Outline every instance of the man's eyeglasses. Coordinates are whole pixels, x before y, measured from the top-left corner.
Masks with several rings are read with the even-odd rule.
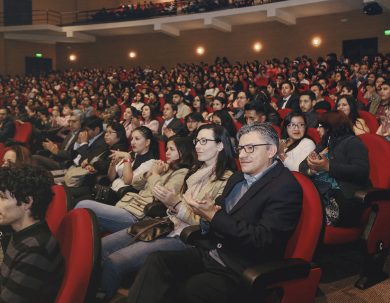
[[[272,145],[268,143],[264,143],[262,144],[254,144],[242,145],[244,146],[238,145],[235,149],[236,153],[239,154],[244,149],[246,153],[253,153],[255,149],[255,147],[259,146],[263,146]]]
[[[305,127],[305,123],[290,123],[286,126],[291,129],[299,128],[303,128]]]
[[[195,139],[194,138],[193,143],[195,147],[198,142],[199,142],[200,145],[206,145],[208,141],[212,141],[214,142],[217,140],[202,138],[200,139]]]

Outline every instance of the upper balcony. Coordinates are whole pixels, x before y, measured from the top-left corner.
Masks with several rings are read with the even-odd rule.
[[[179,37],[182,31],[210,28],[225,32],[231,32],[234,26],[272,21],[277,21],[289,26],[294,26],[299,18],[338,13],[362,9],[365,4],[374,0],[254,0],[251,6],[236,7],[232,4],[199,13],[188,13],[188,7],[189,1],[176,2],[176,7],[171,12],[167,11],[165,16],[149,14],[145,19],[139,19],[140,15],[122,14],[118,11],[117,15],[113,14],[107,18],[102,18],[102,11],[59,12],[51,11],[33,11],[28,21],[29,25],[13,25],[5,26],[4,14],[0,14],[0,32],[4,33],[5,39],[54,44],[58,42],[71,43],[82,43],[95,42],[98,37],[108,36],[144,34],[159,32],[174,37]],[[376,0],[386,11],[390,11],[390,0]],[[134,20],[128,20],[129,17],[139,17]]]

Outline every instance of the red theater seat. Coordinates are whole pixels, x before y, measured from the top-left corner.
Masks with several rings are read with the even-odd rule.
[[[283,303],[313,303],[321,275],[321,269],[311,263],[323,225],[322,205],[317,191],[310,179],[297,172],[293,172],[294,176],[300,184],[303,190],[302,211],[298,226],[289,241],[285,253],[285,260],[272,264],[262,264],[244,271],[244,280],[253,288],[260,288],[254,293],[264,294],[264,289],[280,289],[278,302]],[[261,302],[263,298],[259,297],[257,301]]]
[[[369,129],[371,134],[376,134],[377,129],[379,128],[379,124],[377,120],[374,115],[373,116],[370,112],[364,111],[360,111],[358,112],[360,116],[366,123]]]
[[[282,119],[284,120],[287,115],[291,112],[292,112],[292,109],[286,108],[284,109],[278,109],[278,111],[277,111]]]
[[[3,163],[3,158],[6,151],[6,149],[3,143],[0,143],[0,165],[4,164]]]
[[[238,132],[242,126],[243,125],[239,122],[235,120],[233,120],[236,131]]]
[[[387,158],[390,153],[390,144],[381,137],[376,135],[368,134],[358,136],[362,141],[368,150],[368,154],[370,167],[370,179],[374,188],[365,193],[364,191],[357,193],[361,199],[363,204],[367,207],[361,217],[360,226],[354,227],[334,227],[326,226],[324,234],[323,243],[326,245],[334,245],[350,243],[361,240],[365,241],[364,250],[365,261],[361,276],[354,286],[363,289],[367,288],[389,277],[382,270],[390,243],[390,163]]]
[[[307,133],[310,138],[313,139],[316,144],[318,144],[320,142],[321,138],[316,128],[308,128],[308,129]]]
[[[17,121],[15,122],[16,130],[16,131],[13,139],[18,142],[25,143],[23,144],[28,144],[30,140],[32,133],[32,124],[28,122],[21,123]]]
[[[281,138],[281,131],[280,127],[277,126],[272,124],[273,129],[275,130],[279,138]]]
[[[159,156],[160,160],[164,161],[165,163],[166,159],[166,145],[164,141],[162,140],[158,140]]]
[[[300,218],[296,229],[289,241],[285,253],[285,259],[280,261],[258,265],[247,269],[243,273],[243,280],[251,294],[259,302],[269,302],[264,297],[267,290],[282,290],[276,292],[279,297],[271,302],[290,303],[313,303],[321,275],[321,269],[311,263],[323,225],[323,220],[322,205],[317,190],[309,179],[298,172],[294,172],[294,176],[300,184],[303,190],[302,210]],[[186,242],[190,242],[197,238],[195,226],[185,228],[181,235],[182,240]],[[238,301],[247,302],[246,298],[234,298],[234,302]]]
[[[54,234],[56,234],[59,227],[63,219],[67,213],[70,208],[70,204],[68,202],[67,195],[64,187],[60,185],[53,185],[52,190],[54,194],[53,198],[46,212],[45,218],[50,230]]]
[[[55,303],[76,303],[93,302],[96,293],[98,280],[98,274],[97,269],[100,262],[100,239],[97,233],[98,229],[95,215],[90,211],[86,209],[74,209],[65,216],[55,236],[59,242],[61,251],[65,261],[65,272],[61,287],[56,299]]]

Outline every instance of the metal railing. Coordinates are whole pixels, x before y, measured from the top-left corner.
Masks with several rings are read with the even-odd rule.
[[[0,26],[48,24],[61,26],[68,25],[75,25],[114,22],[138,20],[156,18],[160,18],[166,16],[172,16],[190,14],[244,7],[261,5],[270,3],[287,1],[289,0],[226,0],[220,2],[220,5],[215,5],[215,2],[211,0],[189,0],[184,1],[173,1],[157,3],[150,4],[138,6],[126,5],[115,8],[83,11],[61,12],[50,10],[33,10],[31,14],[19,13],[21,14],[13,14],[11,18],[6,18],[4,12],[0,12]]]

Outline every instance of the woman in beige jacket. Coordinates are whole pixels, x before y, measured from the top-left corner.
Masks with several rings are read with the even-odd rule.
[[[108,300],[113,296],[124,278],[128,278],[131,274],[139,269],[148,255],[154,251],[169,250],[181,250],[187,246],[180,240],[179,235],[183,228],[189,225],[199,224],[201,218],[195,214],[185,201],[189,199],[202,200],[208,199],[213,201],[221,194],[228,179],[234,169],[233,148],[228,133],[221,125],[204,125],[199,128],[194,144],[199,162],[189,171],[183,190],[184,194],[179,194],[165,185],[155,185],[152,194],[168,208],[168,216],[174,224],[174,230],[167,236],[148,242],[137,241],[130,244],[132,238],[125,229],[110,235],[102,239],[102,256],[103,266],[101,290]]]

